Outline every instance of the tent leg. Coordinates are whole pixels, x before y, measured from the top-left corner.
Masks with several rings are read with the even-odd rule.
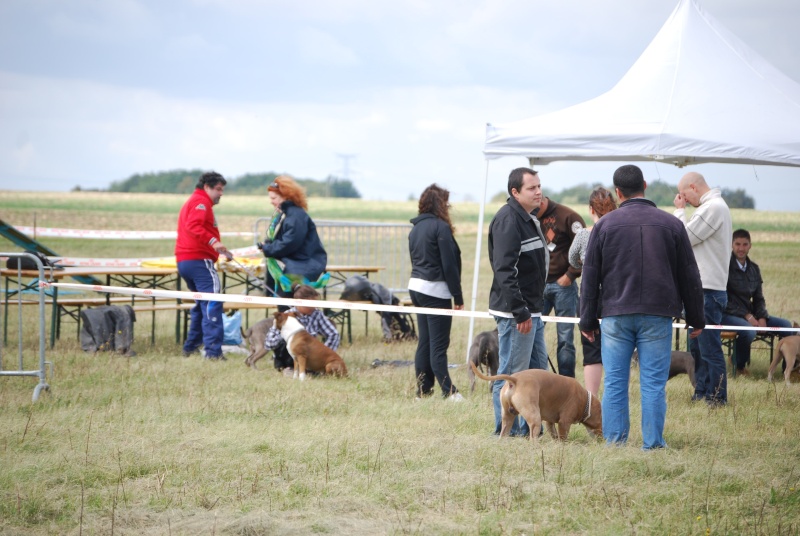
[[[472,291],[471,309],[472,313],[476,310],[476,306],[478,283],[482,241],[483,227],[488,186],[488,181],[489,163],[487,160],[485,175],[483,197],[480,206],[478,222],[474,268]],[[466,346],[467,351],[465,359],[465,363],[469,363],[469,353],[470,345],[473,339],[474,327],[475,318],[471,316],[469,321],[468,340]]]

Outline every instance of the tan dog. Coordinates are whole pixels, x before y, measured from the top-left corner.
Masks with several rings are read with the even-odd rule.
[[[573,378],[558,375],[545,370],[529,369],[510,375],[485,376],[471,363],[474,374],[485,381],[505,381],[500,393],[500,401],[502,409],[502,424],[500,436],[508,436],[516,416],[521,415],[527,422],[531,432],[531,440],[537,441],[541,423],[545,420],[550,435],[555,439],[566,440],[572,423],[582,423],[593,436],[602,437],[602,421],[600,401],[590,393]],[[558,434],[554,427],[558,424]]]
[[[286,342],[288,351],[295,360],[294,377],[304,381],[307,371],[316,372],[340,376],[347,376],[347,371],[345,363],[337,353],[326,346],[318,339],[310,335],[295,317],[293,313],[286,313],[276,312],[273,316],[275,320],[275,327],[279,329],[282,337]]]
[[[270,351],[265,348],[265,343],[268,331],[272,327],[274,320],[271,318],[266,318],[258,322],[246,330],[242,331],[243,336],[248,342],[250,353],[244,362],[248,366],[257,369],[256,362],[266,355]]]
[[[792,372],[800,369],[800,336],[799,335],[789,336],[779,340],[774,351],[774,356],[768,371],[768,381],[773,382],[773,374],[781,360],[786,360],[786,366],[784,374],[786,385],[790,385],[790,377]]]

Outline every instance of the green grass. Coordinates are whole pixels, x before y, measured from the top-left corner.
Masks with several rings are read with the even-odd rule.
[[[581,426],[574,427],[565,445],[545,438],[537,445],[518,439],[500,441],[491,435],[493,416],[486,385],[480,382],[470,395],[464,366],[450,370],[466,401],[456,404],[436,397],[415,402],[413,370],[369,367],[374,358],[413,360],[414,344],[383,345],[374,313],[365,334],[362,312],[353,315],[354,342],[340,350],[352,374],[346,379],[314,379],[301,383],[282,376],[262,361],[262,371],[247,369],[237,357],[219,364],[182,356],[174,343],[174,315],[159,312],[156,347],[150,347],[150,314],[140,315],[135,328],[137,358],[83,354],[75,338],[75,324],[64,324],[61,339],[46,356],[54,365],[50,391],[32,404],[33,378],[0,378],[0,533],[19,534],[792,534],[800,533],[800,442],[796,441],[800,385],[767,384],[768,357],[764,351],[753,351],[752,377],[729,380],[730,407],[713,411],[689,401],[692,389],[684,376],[668,382],[667,451],[642,453],[638,380],[634,370],[631,388],[631,438],[628,447],[609,448],[591,439]],[[21,194],[15,203],[4,191],[0,201],[4,221],[29,226],[35,210],[39,227],[171,230],[182,196],[142,196],[118,204],[110,194]],[[734,211],[734,225],[754,230],[753,257],[763,268],[768,309],[779,316],[800,320],[797,275],[800,215]],[[171,241],[90,241],[42,239],[56,251],[75,256],[157,256],[171,253]],[[222,230],[246,230],[269,208],[264,199],[225,196],[218,217]],[[464,259],[464,286],[469,299],[476,230],[473,205],[456,205],[454,212]],[[362,201],[341,212],[349,219],[405,221],[415,214],[414,203],[372,205]],[[466,352],[467,320],[454,321],[450,363],[461,363]],[[477,309],[486,309],[489,265],[482,259]],[[338,209],[330,200],[311,200],[316,218],[332,218]],[[1,352],[5,370],[16,365],[16,330]],[[36,346],[26,318],[25,365],[32,366]],[[546,328],[547,347],[554,353],[555,329]],[[9,309],[12,328],[16,326],[16,308]],[[479,321],[478,330],[492,328],[490,321]]]

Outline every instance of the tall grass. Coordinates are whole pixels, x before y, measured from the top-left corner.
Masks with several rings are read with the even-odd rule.
[[[501,441],[492,436],[493,416],[486,384],[479,383],[471,394],[463,365],[450,371],[467,400],[458,404],[437,397],[415,402],[413,368],[371,368],[373,359],[413,360],[414,344],[383,345],[374,314],[365,333],[362,313],[354,314],[354,341],[340,350],[352,374],[346,379],[314,379],[301,383],[280,375],[265,362],[259,371],[248,370],[237,357],[218,364],[181,356],[174,342],[174,315],[159,312],[156,346],[150,347],[150,315],[141,315],[136,324],[135,358],[84,354],[75,339],[74,325],[64,325],[60,341],[46,355],[54,365],[50,391],[32,404],[33,379],[0,378],[0,532],[11,534],[606,534],[800,534],[800,444],[797,439],[800,386],[766,383],[767,354],[754,350],[751,376],[729,380],[730,407],[714,410],[690,402],[691,386],[684,376],[668,382],[667,450],[642,453],[638,380],[634,370],[631,388],[632,434],[628,447],[610,448],[591,439],[582,427],[574,427],[566,444],[543,438],[537,446],[519,438]],[[0,199],[3,221],[28,226],[35,210],[38,226],[122,229],[171,229],[183,197],[137,195],[121,204],[106,194],[36,194],[10,201],[5,191]],[[734,211],[734,226],[755,229],[753,255],[764,271],[768,307],[773,314],[799,320],[797,275],[800,215]],[[155,256],[171,254],[171,242],[44,240],[54,251],[75,256]],[[249,230],[263,200],[225,196],[217,215],[223,230]],[[473,205],[456,205],[454,212],[465,265],[463,282],[469,298],[476,229]],[[364,202],[351,205],[345,219],[405,221],[416,213],[414,203],[382,204],[381,209]],[[450,362],[460,364],[466,351],[467,321],[454,321]],[[486,309],[489,264],[482,260],[477,309]],[[333,218],[334,201],[312,199],[313,217]],[[5,369],[15,363],[16,339],[1,349]],[[26,364],[35,358],[34,337],[26,330]],[[547,327],[547,346],[554,355],[555,329]],[[477,329],[490,329],[492,323],[479,321]]]

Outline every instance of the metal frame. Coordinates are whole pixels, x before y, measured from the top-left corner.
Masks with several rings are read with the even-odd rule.
[[[53,364],[46,361],[45,354],[46,349],[45,312],[45,286],[44,267],[39,258],[32,254],[15,252],[16,253],[0,253],[0,257],[16,257],[21,258],[25,257],[31,259],[36,263],[39,274],[37,285],[38,289],[39,325],[39,370],[24,370],[23,349],[23,337],[22,298],[23,289],[30,290],[30,284],[24,285],[21,281],[21,263],[18,264],[17,290],[13,293],[17,296],[18,314],[18,369],[10,371],[3,370],[3,349],[0,345],[0,376],[34,376],[39,378],[39,382],[34,389],[32,398],[33,402],[37,401],[42,391],[50,391],[46,379],[46,367]],[[7,299],[11,296],[7,294],[5,308],[9,307]],[[7,316],[8,310],[3,313]]]

